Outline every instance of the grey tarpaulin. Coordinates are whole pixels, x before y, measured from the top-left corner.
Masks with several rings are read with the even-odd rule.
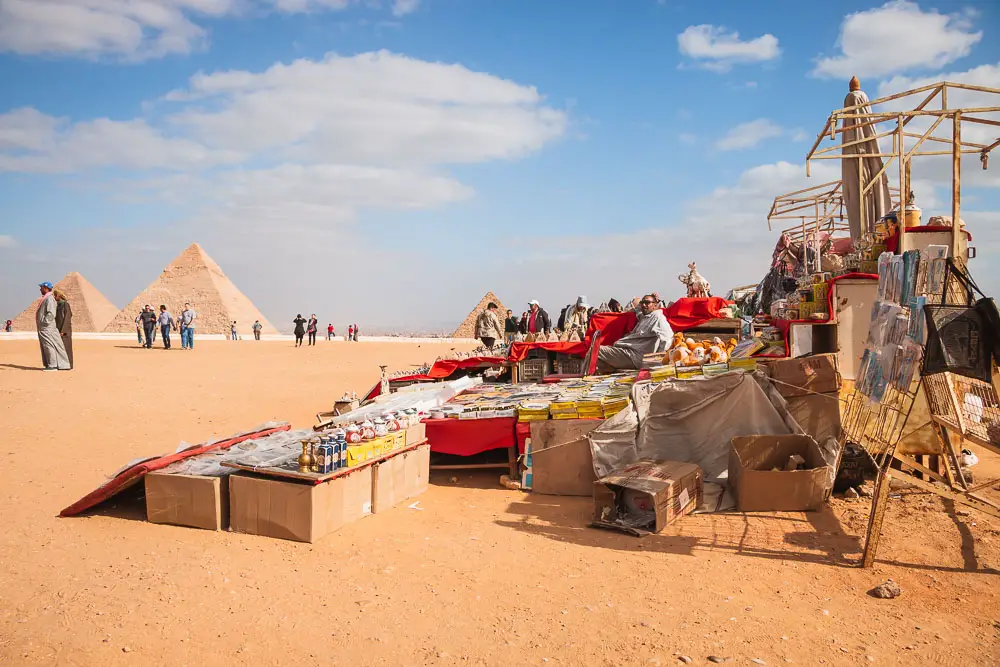
[[[655,383],[639,382],[633,387],[630,407],[615,415],[589,434],[596,475],[602,477],[622,466],[642,458],[691,462],[700,466],[704,472],[706,504],[709,510],[732,508],[732,502],[725,502],[720,506],[707,500],[713,496],[711,485],[725,486],[728,475],[729,452],[733,436],[803,434],[803,430],[788,412],[787,405],[768,378],[759,372],[751,374],[739,371],[701,380]],[[836,442],[820,443],[825,456],[832,465],[836,462]]]

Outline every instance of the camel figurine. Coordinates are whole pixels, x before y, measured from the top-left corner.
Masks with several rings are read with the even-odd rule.
[[[696,266],[696,262],[693,262],[688,265],[689,271],[687,274],[682,274],[678,276],[679,281],[687,286],[687,298],[707,298],[711,296],[710,289],[710,283],[698,273]]]

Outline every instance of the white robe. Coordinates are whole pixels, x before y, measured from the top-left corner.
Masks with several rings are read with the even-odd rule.
[[[51,292],[44,296],[36,312],[36,325],[43,363],[46,368],[57,368],[61,370],[67,370],[71,368],[62,338],[56,324],[56,316],[57,304]]]

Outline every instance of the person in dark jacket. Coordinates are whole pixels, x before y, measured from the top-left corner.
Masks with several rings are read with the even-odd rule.
[[[506,310],[506,318],[504,324],[504,331],[506,343],[509,344],[513,341],[514,335],[520,331],[520,324],[517,318],[514,317],[511,310]]]
[[[57,328],[60,333],[67,355],[69,362],[70,369],[72,369],[74,363],[72,341],[72,311],[71,306],[66,296],[62,291],[57,289],[53,293],[57,302],[56,321]]]
[[[143,329],[145,340],[145,347],[150,350],[154,341],[155,328],[158,317],[157,313],[154,312],[148,303],[139,316]]]
[[[538,300],[533,300],[529,302],[529,310],[523,322],[523,333],[530,334],[548,333],[551,329],[551,321],[547,312],[541,308]]]
[[[296,317],[293,321],[295,325],[294,333],[296,340],[296,347],[300,347],[302,345],[305,334],[305,328],[306,320],[298,313]]]
[[[312,314],[307,324],[308,345],[313,346],[316,344],[316,338],[318,326],[318,320],[315,314]]]

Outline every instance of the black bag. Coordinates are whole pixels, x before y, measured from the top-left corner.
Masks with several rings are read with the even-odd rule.
[[[991,383],[993,350],[997,343],[997,328],[982,316],[978,304],[972,307],[964,306],[926,304],[924,308],[928,334],[922,375],[930,375],[943,372],[950,372]]]
[[[1000,365],[1000,313],[993,298],[986,296],[972,278],[966,269],[957,266],[952,259],[948,257],[944,284],[945,288],[941,302],[943,304],[951,303],[955,305],[962,303],[975,309],[983,325],[993,334],[987,342],[987,348],[996,363]],[[961,289],[960,295],[950,298],[947,287],[952,277]]]

